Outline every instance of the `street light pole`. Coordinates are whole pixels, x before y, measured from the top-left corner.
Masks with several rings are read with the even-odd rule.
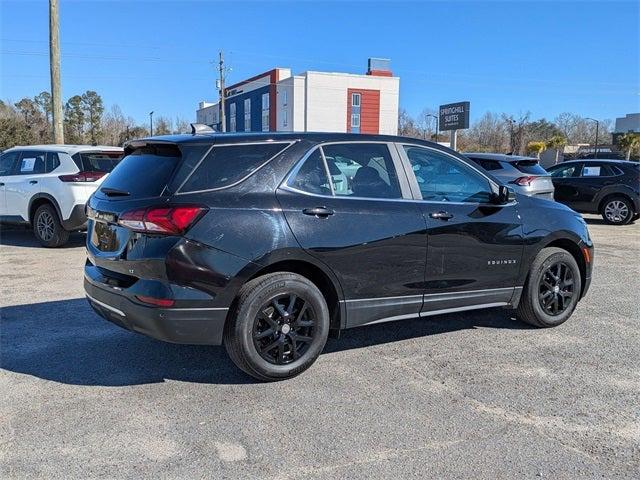
[[[438,118],[436,115],[432,114],[428,114],[425,116],[434,118],[435,122],[435,127],[436,132],[435,137],[435,142],[438,143],[438,137],[439,133],[438,128],[439,130]]]
[[[596,122],[596,136],[594,148],[594,158],[598,159],[598,146],[599,126],[599,121],[595,119],[586,117],[585,120],[590,120]]]
[[[150,119],[150,136],[153,136],[153,117],[154,111],[152,111],[149,113]]]

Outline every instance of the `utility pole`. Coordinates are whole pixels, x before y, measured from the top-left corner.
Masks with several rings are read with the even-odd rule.
[[[153,117],[154,111],[152,111],[149,113],[150,119],[150,136],[153,136]]]
[[[219,51],[219,84],[220,106],[220,114],[221,132],[226,132],[225,97],[225,79],[223,51]]]
[[[59,4],[58,0],[49,0],[49,26],[50,68],[51,86],[52,108],[53,139],[55,144],[64,144],[63,115],[62,106],[60,76],[60,59],[59,36]]]

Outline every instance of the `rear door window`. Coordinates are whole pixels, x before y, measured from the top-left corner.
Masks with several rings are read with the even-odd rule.
[[[159,196],[166,186],[174,170],[181,161],[181,151],[174,145],[149,145],[135,150],[120,161],[106,178],[96,194],[105,199],[105,192],[109,190],[119,191],[121,195],[129,199]]]
[[[602,166],[600,165],[585,165],[582,170],[581,175],[583,177],[594,177],[601,176],[602,174]]]
[[[494,170],[500,170],[504,168],[499,161],[486,159],[474,158],[470,157],[472,161],[473,161],[480,166],[485,170],[489,171]]]
[[[386,144],[369,143],[347,143],[322,146],[335,195],[340,196],[350,196],[366,198],[401,198],[401,192],[397,174],[389,149]]]
[[[24,151],[17,165],[16,172],[17,175],[29,175],[45,173],[46,165],[46,152],[28,151]]]
[[[332,194],[330,184],[322,157],[320,149],[314,150],[301,166],[288,185],[293,188],[310,193],[329,196]]]
[[[214,146],[211,150],[202,160],[180,189],[179,193],[193,192],[217,189],[230,186],[245,179],[272,159],[290,145],[290,143],[260,143],[258,144],[243,144],[219,146]]]

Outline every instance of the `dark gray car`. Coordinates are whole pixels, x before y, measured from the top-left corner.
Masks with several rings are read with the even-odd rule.
[[[517,156],[493,153],[465,153],[463,154],[498,179],[511,186],[520,193],[530,196],[542,197],[550,200],[554,200],[554,186],[549,174],[539,163],[538,159],[531,157]]]

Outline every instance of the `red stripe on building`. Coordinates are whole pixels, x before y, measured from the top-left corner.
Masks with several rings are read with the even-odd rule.
[[[347,90],[347,132],[352,132],[351,122],[352,108],[352,93],[361,93],[360,116],[360,133],[379,134],[380,110],[380,91],[368,89],[350,89]]]

